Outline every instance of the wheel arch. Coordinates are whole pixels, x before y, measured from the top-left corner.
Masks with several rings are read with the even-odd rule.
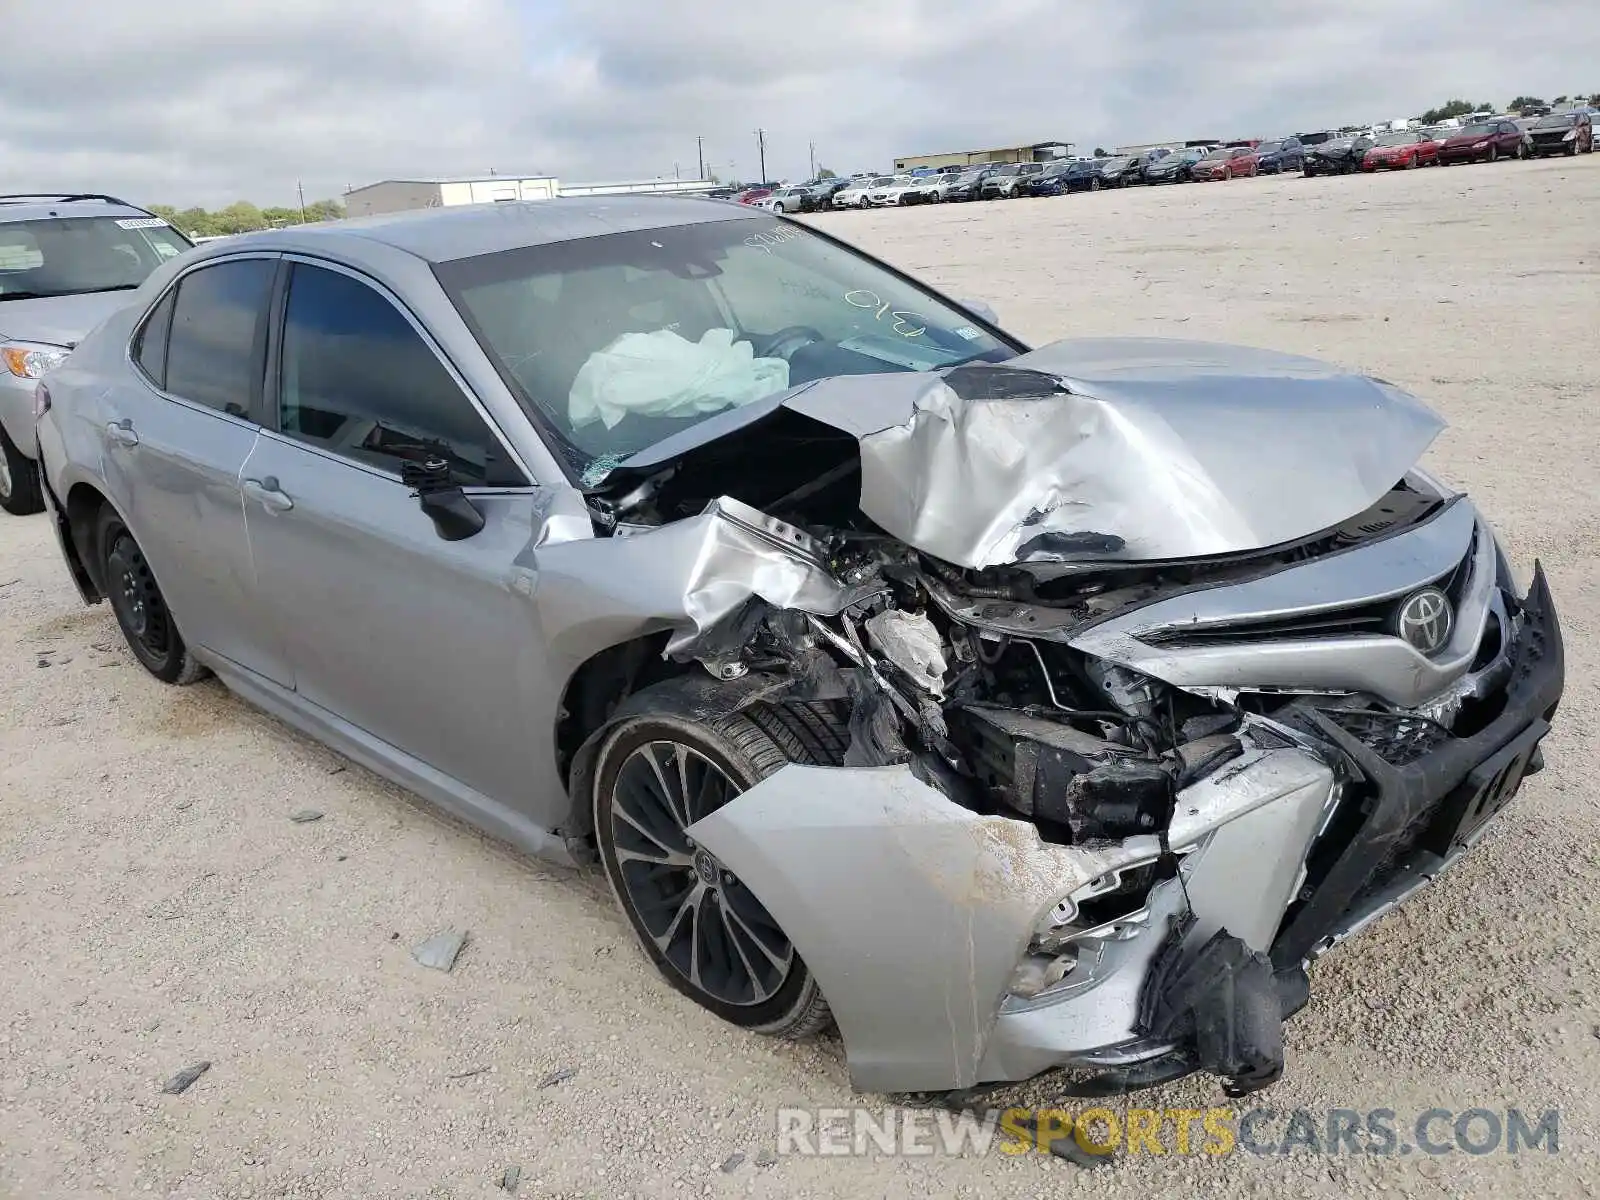
[[[105,599],[106,589],[96,548],[94,544],[96,523],[102,510],[109,508],[127,525],[126,518],[104,492],[92,483],[80,481],[71,485],[61,503],[66,535],[63,541],[63,550],[68,559],[68,567],[78,579],[87,601],[93,604]]]
[[[625,701],[646,688],[700,670],[695,663],[679,663],[663,656],[670,633],[664,630],[627,639],[595,651],[572,671],[563,684],[551,734],[557,769],[571,802],[569,817],[561,826],[571,836],[588,836],[592,831],[592,817],[582,796],[582,779],[574,780],[575,766],[592,737],[615,717]]]

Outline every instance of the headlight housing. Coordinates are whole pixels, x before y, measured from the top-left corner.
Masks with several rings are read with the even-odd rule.
[[[21,342],[0,342],[0,365],[13,376],[21,379],[38,380],[46,373],[61,364],[70,353],[69,348],[41,343]]]
[[[1576,139],[1577,133],[1577,129],[1570,129],[1563,137],[1562,141],[1572,141]]]
[[[1474,149],[1485,149],[1488,145],[1488,140],[1476,142]]]

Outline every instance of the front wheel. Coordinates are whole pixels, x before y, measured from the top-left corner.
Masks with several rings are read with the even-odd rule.
[[[4,430],[0,427],[0,508],[13,515],[24,516],[41,512],[44,506],[38,464],[21,453]]]
[[[660,711],[625,719],[608,735],[595,760],[593,804],[594,827],[602,864],[615,895],[647,956],[673,988],[734,1025],[759,1033],[795,1039],[817,1033],[830,1022],[830,1011],[815,979],[787,935],[750,888],[688,833],[693,825],[788,763],[839,764],[848,741],[846,714],[829,705],[759,705],[727,717],[700,717],[686,704],[664,697]]]
[[[117,513],[108,506],[102,509],[96,525],[95,546],[99,558],[102,586],[127,643],[137,659],[157,680],[176,685],[186,685],[201,679],[207,671],[193,658],[178,630],[174,618],[140,546]]]

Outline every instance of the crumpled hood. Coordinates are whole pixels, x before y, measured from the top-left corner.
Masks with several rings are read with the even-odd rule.
[[[128,303],[134,294],[132,289],[7,301],[0,301],[0,335],[7,339],[38,342],[63,346],[75,345],[104,319]]]
[[[1130,338],[1062,340],[996,365],[968,365],[937,373],[912,372],[829,377],[715,417],[623,464],[635,471],[759,422],[778,407],[797,412],[857,438],[861,460],[860,510],[884,530],[922,552],[969,569],[1024,562],[1163,560],[1237,554],[1292,542],[1332,527],[1371,506],[1401,480],[1444,426],[1421,402],[1391,385],[1313,360],[1254,349],[1180,340]]]

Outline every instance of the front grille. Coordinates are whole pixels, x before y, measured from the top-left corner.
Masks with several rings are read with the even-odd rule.
[[[1139,636],[1146,644],[1190,648],[1379,635],[1390,632],[1395,609],[1404,598],[1391,598],[1318,612],[1150,631]],[[1336,531],[1335,540],[1350,545],[1382,534],[1414,516],[1414,509],[1395,501],[1377,507]],[[1428,582],[1444,591],[1458,614],[1476,549],[1476,538],[1450,574]]]
[[[1436,722],[1424,717],[1371,710],[1323,709],[1322,713],[1393,766],[1401,766],[1417,761],[1438,749],[1453,737],[1449,731]]]

